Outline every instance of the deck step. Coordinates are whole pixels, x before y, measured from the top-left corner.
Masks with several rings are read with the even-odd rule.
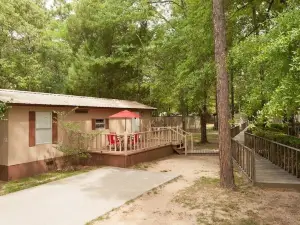
[[[185,147],[179,144],[178,145],[174,145],[172,146],[174,151],[178,154],[180,154],[180,155],[185,153]]]

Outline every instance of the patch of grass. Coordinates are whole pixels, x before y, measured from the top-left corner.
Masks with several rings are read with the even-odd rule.
[[[211,224],[207,219],[206,217],[201,216],[197,216],[197,224],[200,225],[211,225]]]
[[[240,174],[237,172],[235,172],[234,175],[235,184],[238,186],[243,185],[246,183],[244,177]]]
[[[106,220],[110,218],[109,215],[109,213],[107,213],[91,221],[86,223],[85,225],[92,225],[97,221],[101,221]]]
[[[131,167],[132,169],[143,170],[148,170],[148,168],[150,168],[157,163],[156,161],[152,161],[152,162],[141,163],[134,165]]]
[[[223,206],[222,210],[226,212],[236,211],[240,210],[240,208],[236,203],[232,202],[224,202],[224,206]]]
[[[46,173],[31,177],[20,179],[21,180],[11,181],[7,182],[0,186],[0,196],[3,195],[19,191],[25,189],[37,186],[43,184],[62,179],[68,177],[80,174],[86,172],[90,171],[96,168],[84,168],[86,169],[71,171],[58,171]]]
[[[193,137],[194,145],[197,149],[218,149],[218,131],[212,130],[207,130],[207,135],[208,143],[202,144],[201,141],[201,134],[199,133],[193,133]]]
[[[212,218],[212,221],[208,221],[210,220],[206,217],[202,216],[198,216],[197,219],[197,224],[200,225],[259,225],[259,223],[255,220],[251,218],[236,220],[238,221],[231,221],[227,219],[223,219],[215,217]]]
[[[128,205],[134,202],[134,199],[132,199],[128,201],[124,204]]]
[[[179,195],[176,196],[173,200],[173,201],[178,203],[190,209],[195,209],[200,208],[201,204],[204,204],[201,202],[199,202],[195,196],[196,193],[202,191],[202,189],[209,187],[210,188],[215,188],[219,186],[219,182],[220,182],[219,178],[203,177],[201,177],[201,178],[195,181],[193,185],[190,186],[179,192]]]
[[[246,218],[248,219],[243,219],[239,220],[236,224],[235,222],[235,225],[259,225],[259,223],[255,220],[252,218]]]
[[[201,177],[200,179],[195,182],[195,184],[196,184],[202,185],[200,184],[208,185],[218,185],[220,181],[220,179],[219,178],[205,177]]]
[[[137,164],[131,167],[134,169],[141,170],[147,170],[149,166],[143,163],[138,163],[140,164]]]
[[[147,195],[150,195],[154,194],[154,195],[158,194],[160,189],[161,189],[161,187],[157,187],[147,192]]]

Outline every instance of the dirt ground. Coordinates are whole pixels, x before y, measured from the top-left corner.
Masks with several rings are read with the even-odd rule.
[[[179,156],[175,155],[155,162],[136,165],[135,169],[143,169],[151,171],[164,172],[171,172],[183,175],[180,178],[148,193],[99,218],[91,224],[102,225],[167,225],[171,224],[178,225],[276,225],[300,225],[300,193],[290,190],[263,190],[250,185],[236,172],[236,182],[238,187],[236,191],[227,191],[219,188],[219,173],[218,156]]]

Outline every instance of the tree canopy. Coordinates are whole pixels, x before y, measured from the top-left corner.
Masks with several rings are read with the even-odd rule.
[[[0,23],[2,30],[0,37],[1,50],[0,59],[0,88],[7,88],[36,91],[136,100],[157,107],[159,112],[179,112],[184,115],[192,113],[204,116],[208,113],[215,113],[216,79],[214,60],[213,26],[212,17],[212,1],[202,0],[174,0],[170,1],[138,0],[123,1],[119,0],[54,0],[51,4],[45,0],[2,0],[0,11]],[[298,112],[300,105],[300,24],[300,3],[296,0],[234,0],[225,2],[228,63],[228,70],[231,77],[231,92],[234,97],[232,107],[245,113],[250,117],[266,120],[279,117],[290,117]]]

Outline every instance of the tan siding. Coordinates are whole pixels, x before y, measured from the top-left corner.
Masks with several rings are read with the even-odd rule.
[[[8,165],[12,165],[29,162],[47,159],[62,156],[62,153],[55,149],[55,145],[49,144],[37,145],[32,147],[28,147],[29,145],[28,135],[29,129],[29,122],[28,115],[29,111],[69,111],[73,108],[60,107],[62,108],[40,107],[18,106],[14,106],[9,110],[8,135],[9,140],[14,140],[9,143]],[[71,112],[66,118],[66,120],[71,121],[75,121],[79,122],[81,126],[83,131],[87,132],[92,131],[92,119],[108,118],[111,115],[122,110],[119,109],[90,109],[88,113],[77,113]],[[109,130],[102,131],[108,133],[110,131],[120,133],[124,133],[124,119],[111,120],[110,118],[109,123]],[[131,120],[127,118],[127,124],[128,132],[132,131],[131,130]],[[58,128],[58,141],[60,141],[62,137],[62,131]],[[141,115],[151,115],[146,109]]]
[[[8,121],[6,120],[0,120],[0,165],[8,165]]]

